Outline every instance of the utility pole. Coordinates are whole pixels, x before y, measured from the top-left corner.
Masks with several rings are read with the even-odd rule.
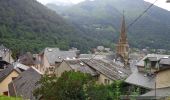
[[[156,100],[156,91],[157,93],[156,88],[156,80],[155,83],[155,100]]]

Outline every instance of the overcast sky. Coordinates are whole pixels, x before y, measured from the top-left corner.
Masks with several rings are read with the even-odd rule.
[[[158,6],[166,9],[170,11],[170,3],[166,3],[166,0],[158,0],[156,4]],[[144,0],[152,3],[156,0]]]
[[[80,2],[85,0],[36,0],[44,4],[53,2],[57,1],[62,2],[68,3],[66,2],[71,2],[75,4]],[[166,0],[158,0],[156,4],[158,6],[166,9],[170,11],[170,3],[166,3]],[[152,3],[156,0],[144,0]]]
[[[80,2],[85,0],[36,0],[44,4],[54,2],[58,1],[61,2],[71,2],[75,4]]]

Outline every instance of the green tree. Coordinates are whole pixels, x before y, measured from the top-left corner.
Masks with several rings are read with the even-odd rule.
[[[126,84],[121,80],[114,81],[113,84],[109,85],[105,85],[99,84],[96,83],[94,78],[90,75],[79,72],[69,71],[71,72],[65,72],[58,78],[55,76],[46,76],[48,75],[43,76],[41,80],[39,82],[40,87],[34,91],[34,95],[37,97],[42,96],[44,100],[120,100],[120,96],[122,95],[126,95],[128,94],[124,91],[127,91],[127,84]],[[139,93],[139,89],[135,87],[133,90],[133,93],[129,93],[132,94]]]
[[[85,92],[86,90],[87,100],[114,100],[113,92],[110,88],[110,85],[102,85],[91,83],[93,84],[88,84],[87,89],[86,88]]]
[[[42,95],[45,100],[85,100],[85,94],[83,89],[84,85],[88,83],[92,78],[90,75],[78,72],[74,72],[70,71],[71,72],[67,72],[63,73],[61,77],[59,78],[58,78],[55,76],[50,77],[46,76],[45,76],[38,82],[41,84],[40,88],[39,88],[34,91],[34,94],[37,98],[40,95]]]

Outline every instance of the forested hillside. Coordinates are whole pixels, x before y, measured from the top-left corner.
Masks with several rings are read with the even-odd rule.
[[[125,15],[127,23],[127,26],[135,20],[144,10],[150,6],[150,4],[141,0],[97,0],[89,1],[91,0],[87,0],[71,7],[65,7],[55,6],[51,4],[47,4],[47,7],[56,11],[63,16],[68,20],[75,24],[74,25],[87,34],[92,37],[96,37],[101,40],[105,43],[116,42],[118,38],[123,9],[125,11]],[[163,9],[153,6],[149,11],[142,16],[135,24],[129,28],[128,33],[128,39],[130,43],[131,47],[143,48],[147,47],[154,48],[159,48],[170,49],[170,44],[169,46],[170,38],[169,40],[170,34],[170,16],[170,12],[167,11]]]
[[[48,9],[48,8],[39,3],[35,0],[0,0],[0,44],[4,44],[6,46],[10,48],[16,53],[23,51],[23,52],[28,51],[36,52],[41,50],[46,47],[58,47],[62,49],[67,49],[72,46],[77,47],[82,50],[85,51],[91,47],[100,43],[98,40],[94,40],[90,37],[85,36],[81,31],[75,29],[75,27],[53,11]]]

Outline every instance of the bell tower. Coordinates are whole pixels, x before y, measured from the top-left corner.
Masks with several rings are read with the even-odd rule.
[[[126,30],[126,26],[124,14],[123,13],[123,17],[121,27],[119,40],[116,46],[116,54],[119,55],[124,59],[126,65],[127,63],[128,65],[129,53],[129,46],[127,38]]]

